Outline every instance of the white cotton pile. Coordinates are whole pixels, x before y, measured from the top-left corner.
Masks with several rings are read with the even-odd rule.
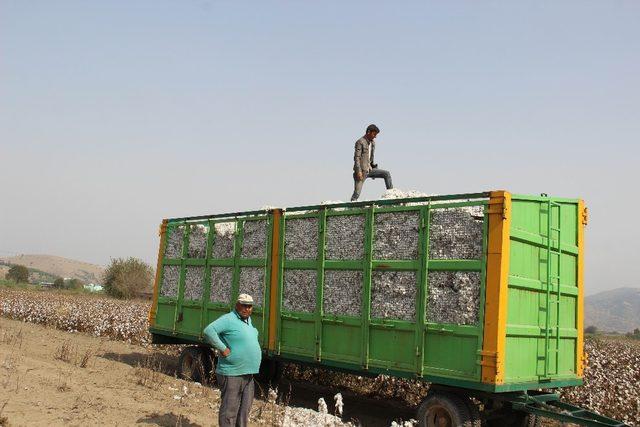
[[[214,227],[215,233],[213,245],[213,257],[223,259],[233,258],[234,250],[234,244],[236,229],[236,222],[223,222],[219,223],[215,223]]]
[[[403,190],[396,188],[386,190],[381,196],[380,199],[392,199],[413,198],[424,197],[435,196],[435,194],[429,194],[416,190]]]
[[[202,298],[203,290],[204,276],[204,272],[205,268],[201,266],[186,266],[185,283],[184,295],[184,299],[189,300],[199,300]]]
[[[206,254],[207,237],[208,229],[209,228],[202,224],[196,224],[189,227],[190,232],[189,234],[188,257],[191,258],[205,258]]]

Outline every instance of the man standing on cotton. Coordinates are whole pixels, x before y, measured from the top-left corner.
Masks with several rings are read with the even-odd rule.
[[[354,191],[350,201],[355,201],[359,198],[362,187],[366,178],[384,178],[387,190],[393,188],[390,172],[377,168],[377,164],[374,163],[375,142],[374,140],[380,131],[376,125],[372,124],[366,128],[366,134],[355,142],[354,164]]]
[[[216,377],[221,393],[221,404],[219,412],[219,426],[224,427],[244,427],[248,425],[248,419],[254,395],[254,384],[253,375],[258,373],[262,355],[260,345],[258,341],[258,330],[252,326],[250,315],[253,307],[253,300],[251,296],[246,294],[240,294],[234,310],[220,317],[205,328],[204,332],[205,340],[220,352],[216,369]]]

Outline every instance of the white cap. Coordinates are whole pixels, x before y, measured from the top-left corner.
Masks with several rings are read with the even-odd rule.
[[[253,305],[254,303],[253,298],[248,294],[240,294],[238,297],[237,302],[241,304],[249,305]]]

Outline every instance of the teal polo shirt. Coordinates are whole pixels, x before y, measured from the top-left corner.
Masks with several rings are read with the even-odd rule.
[[[258,374],[260,365],[262,354],[258,338],[258,330],[252,326],[250,317],[245,322],[237,312],[234,310],[216,319],[204,329],[205,340],[215,348],[221,352],[228,348],[232,351],[228,357],[219,356],[216,369],[216,373],[228,376],[237,376],[251,374]]]

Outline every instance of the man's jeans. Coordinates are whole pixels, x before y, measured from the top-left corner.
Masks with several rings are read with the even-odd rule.
[[[359,198],[365,178],[384,178],[386,187],[388,189],[392,189],[393,187],[390,171],[374,168],[376,169],[372,169],[364,176],[362,181],[358,181],[356,178],[356,174],[353,175],[354,179],[354,191],[350,201],[355,201]]]
[[[216,374],[216,378],[221,392],[221,404],[219,410],[219,423],[220,427],[246,427],[248,424],[248,419],[254,395],[254,384],[253,375],[228,376]]]

